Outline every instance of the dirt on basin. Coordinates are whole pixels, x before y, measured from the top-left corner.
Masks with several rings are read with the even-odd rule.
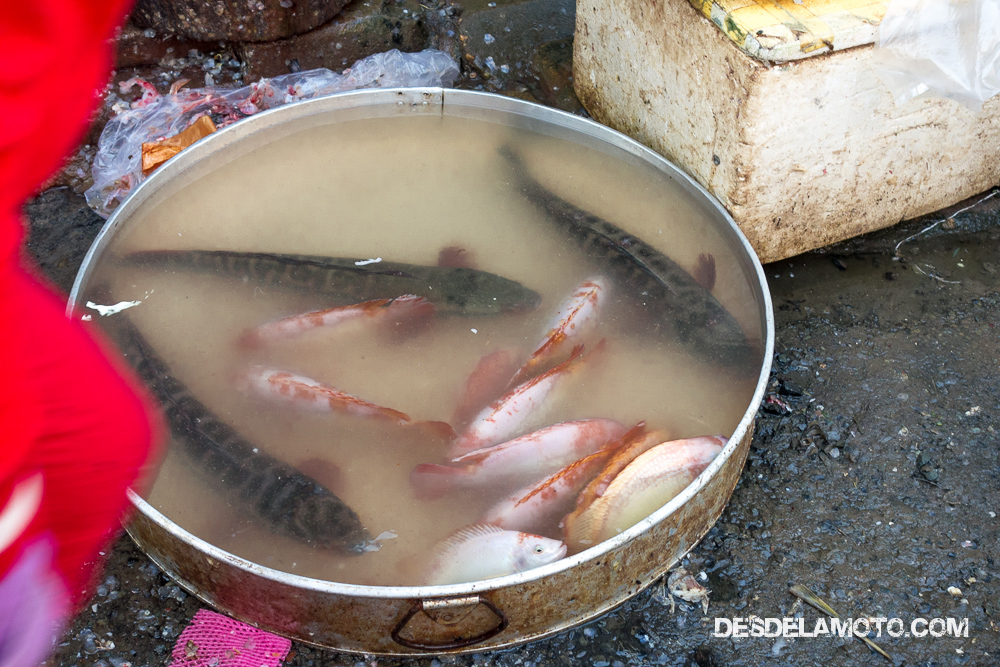
[[[682,564],[712,591],[707,615],[694,603],[670,600],[662,581],[599,620],[539,642],[500,652],[422,660],[366,658],[295,644],[285,664],[302,667],[352,665],[672,665],[725,666],[752,665],[876,665],[890,662],[851,638],[714,637],[717,619],[804,617],[807,630],[825,615],[796,601],[788,587],[805,584],[844,617],[901,618],[907,631],[916,619],[967,619],[967,636],[946,637],[872,636],[897,665],[995,665],[1000,651],[1000,571],[996,560],[1000,518],[1000,375],[997,371],[1000,354],[1000,216],[992,200],[922,234],[931,220],[921,220],[815,253],[765,266],[775,310],[777,338],[773,373],[745,471],[722,518]],[[96,595],[65,634],[50,664],[106,667],[167,665],[174,640],[202,605],[165,576],[125,537],[111,551],[106,572]],[[29,249],[55,283],[66,290],[102,222],[67,188],[44,191],[28,208],[32,229]]]

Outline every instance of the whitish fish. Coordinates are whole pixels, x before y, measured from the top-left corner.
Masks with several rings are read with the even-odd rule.
[[[479,581],[521,572],[557,561],[566,555],[566,546],[560,541],[520,532],[504,530],[495,526],[475,525],[458,531],[439,543],[436,548],[433,562],[427,572],[426,581],[427,585],[443,585]]]
[[[293,538],[313,546],[354,554],[363,553],[371,538],[358,516],[346,503],[317,481],[289,465],[265,453],[242,437],[239,433],[212,413],[174,376],[133,325],[121,315],[116,318],[118,340],[127,357],[160,402],[172,431],[199,472],[266,522],[275,533]]]
[[[284,318],[258,326],[244,333],[240,341],[242,345],[250,347],[296,337],[316,328],[332,328],[352,321],[363,320],[368,324],[386,327],[393,331],[401,329],[412,331],[422,326],[434,314],[434,306],[427,299],[413,295],[405,295],[396,298],[371,300],[362,303],[308,312]]]
[[[482,488],[494,485],[509,490],[513,487],[541,479],[571,463],[600,449],[608,443],[620,437],[627,429],[617,421],[606,419],[586,419],[556,424],[498,445],[474,451],[453,459],[453,466],[434,464],[419,464],[411,473],[410,480],[417,496],[425,499],[439,497],[450,490],[458,488]]]
[[[588,506],[580,508],[564,520],[566,542],[573,550],[582,550],[614,536],[637,523],[667,503],[693,481],[723,449],[727,439],[721,436],[701,436],[659,444],[640,455],[615,477],[603,493]]]
[[[567,360],[547,371],[521,384],[489,405],[480,412],[453,444],[450,451],[451,457],[457,457],[469,452],[503,442],[522,430],[531,417],[544,405],[546,399],[555,387],[572,372],[581,358],[584,346],[577,346]]]
[[[521,157],[509,146],[498,150],[510,167],[509,172],[525,198],[546,215],[549,220],[585,249],[588,256],[601,264],[643,305],[648,320],[656,331],[663,331],[699,357],[712,363],[742,365],[752,360],[754,352],[739,324],[709,291],[715,282],[714,261],[708,254],[699,259],[698,280],[659,250],[613,224],[572,204],[546,189],[532,177]]]
[[[415,426],[437,434],[444,438],[454,437],[454,432],[450,425],[442,422],[414,421],[406,413],[369,402],[311,378],[282,370],[255,365],[240,375],[236,383],[240,390],[266,400],[279,402],[296,409],[325,413],[341,413],[359,417],[383,420],[405,426]]]
[[[600,277],[595,277],[581,283],[561,305],[552,323],[540,344],[510,382],[512,386],[524,381],[553,360],[572,343],[582,342],[582,338],[596,327],[600,310],[606,300],[608,291],[607,281]]]
[[[535,309],[541,300],[538,294],[516,282],[488,272],[462,267],[425,266],[385,261],[370,264],[358,259],[277,253],[195,250],[177,251],[162,250],[130,253],[123,258],[128,263],[146,266],[157,266],[210,273],[268,286],[302,291],[330,298],[337,306],[408,294],[421,296],[433,303],[438,313],[464,315],[493,315]]]

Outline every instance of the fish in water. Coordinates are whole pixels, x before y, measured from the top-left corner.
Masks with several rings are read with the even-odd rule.
[[[548,190],[532,177],[521,157],[507,145],[499,149],[499,153],[509,166],[509,173],[523,196],[587,251],[588,255],[614,273],[614,277],[633,294],[641,297],[650,323],[656,331],[664,331],[698,357],[712,363],[738,366],[752,361],[754,351],[740,325],[710,292],[715,281],[714,258],[706,254],[699,258],[698,280],[660,251],[617,226],[565,200]]]
[[[511,387],[522,382],[552,360],[572,342],[576,342],[595,328],[601,308],[606,300],[608,290],[607,281],[599,277],[595,277],[581,283],[561,305],[549,329],[544,338],[528,360],[514,376],[510,383]]]
[[[541,374],[519,385],[482,410],[452,445],[450,451],[451,456],[457,457],[472,451],[500,443],[519,432],[539,410],[544,406],[549,395],[562,380],[575,371],[582,359],[583,345],[575,347],[569,359]],[[587,358],[600,351],[603,346],[600,342],[596,349]]]
[[[505,529],[539,533],[543,533],[553,529],[555,523],[568,511],[584,486],[603,466],[615,450],[609,445],[568,465],[544,480],[528,485],[493,505],[481,518],[481,522],[496,525]]]
[[[369,402],[311,378],[286,371],[256,365],[243,373],[237,382],[238,387],[246,393],[268,400],[284,403],[294,408],[323,413],[339,413],[391,422],[399,425],[417,427],[448,441],[456,436],[453,428],[445,422],[412,420],[406,413]]]
[[[160,403],[173,433],[197,468],[266,522],[275,533],[304,542],[312,546],[350,554],[364,553],[371,541],[371,536],[356,513],[341,499],[318,482],[295,468],[261,451],[210,411],[174,376],[131,322],[119,314],[116,333],[121,348]]]
[[[722,450],[728,440],[722,436],[701,436],[658,444],[639,455],[616,476],[602,493],[588,505],[578,505],[575,511],[564,519],[565,538],[568,545],[575,550],[585,549],[622,532],[645,518],[666,504],[692,482]]]
[[[597,418],[558,423],[498,445],[470,452],[454,459],[453,466],[434,464],[420,464],[411,472],[410,481],[418,497],[426,499],[438,497],[454,488],[482,488],[492,485],[503,485],[507,491],[513,486],[540,480],[572,462],[601,449],[606,444],[622,436],[626,429],[621,423],[610,419]]]
[[[482,357],[466,380],[457,403],[452,421],[456,428],[463,429],[488,405],[504,392],[510,378],[518,367],[517,351],[510,348],[501,348]]]
[[[478,581],[517,573],[554,562],[564,557],[567,551],[566,545],[557,540],[487,525],[473,525],[455,532],[437,545],[433,561],[426,575],[426,585],[443,585]]]
[[[263,286],[298,290],[334,299],[340,306],[374,299],[395,298],[403,294],[422,296],[432,303],[439,314],[488,316],[536,309],[541,300],[538,293],[512,280],[488,272],[462,267],[426,266],[384,261],[366,264],[364,260],[307,255],[215,250],[160,250],[134,252],[125,256],[124,261],[134,265],[177,267],[255,282]]]
[[[434,313],[434,307],[427,299],[413,295],[405,295],[397,298],[372,300],[361,303],[299,314],[263,324],[248,331],[241,336],[240,343],[247,348],[296,337],[319,327],[332,328],[352,321],[365,320],[367,324],[381,324],[400,334],[415,332],[427,324]]]

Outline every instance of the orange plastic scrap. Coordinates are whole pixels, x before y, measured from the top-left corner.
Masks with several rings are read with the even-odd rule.
[[[217,127],[209,116],[202,116],[180,133],[157,142],[142,143],[142,172],[144,176],[148,175],[167,160],[202,138],[216,131]]]

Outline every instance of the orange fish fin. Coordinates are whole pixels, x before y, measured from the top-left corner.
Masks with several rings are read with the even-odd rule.
[[[699,255],[698,260],[693,276],[694,280],[707,291],[711,292],[714,288],[716,281],[716,264],[714,256],[711,254],[704,253]]]
[[[416,497],[421,500],[433,500],[443,496],[454,488],[458,479],[466,473],[464,469],[437,464],[427,463],[418,465],[410,472],[410,483]]]
[[[338,307],[315,312],[315,315],[322,315],[330,312],[334,312],[339,310],[356,309],[360,310],[365,316],[373,316],[380,313],[381,309],[389,307],[394,303],[394,299],[386,298],[382,298],[363,302],[347,306]]]

